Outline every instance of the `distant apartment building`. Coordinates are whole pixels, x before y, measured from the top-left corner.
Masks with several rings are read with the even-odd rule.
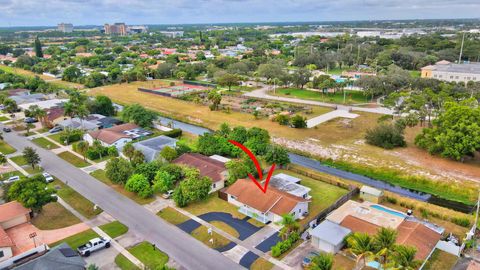
[[[184,35],[184,31],[160,31],[160,34],[164,35],[168,37],[173,38],[182,37]]]
[[[116,23],[112,25],[108,24],[105,24],[104,27],[105,34],[110,35],[118,35],[123,36],[127,35],[127,27],[125,23]]]
[[[134,26],[128,26],[127,28],[129,33],[147,33],[148,31],[148,27],[144,25],[138,25]]]
[[[466,83],[470,81],[480,82],[480,63],[474,63],[458,64],[452,63],[448,61],[443,60],[438,62],[434,65],[430,65],[422,68],[421,71],[421,78],[431,78],[449,82],[461,82]]]
[[[69,23],[60,23],[59,25],[58,23],[57,30],[64,33],[69,33],[73,32],[73,24]]]

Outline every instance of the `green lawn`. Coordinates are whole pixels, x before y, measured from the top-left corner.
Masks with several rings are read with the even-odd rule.
[[[438,249],[435,249],[435,250],[425,265],[423,269],[428,270],[448,270],[453,269],[453,268],[456,263],[458,259],[457,257],[453,255]]]
[[[9,118],[5,116],[0,116],[0,121],[3,121],[1,122],[9,120],[11,118]]]
[[[35,168],[32,168],[31,165],[27,164],[27,162],[22,155],[18,155],[20,156],[15,156],[10,158],[13,162],[24,169],[27,173],[32,174],[37,174],[42,172],[44,170],[38,165],[36,165]]]
[[[65,242],[73,249],[76,250],[79,246],[84,244],[90,240],[99,237],[97,233],[90,229],[87,230],[82,232],[63,239],[48,245],[51,247],[53,247]]]
[[[15,156],[10,158],[11,160],[19,166],[22,166],[27,165],[27,162],[22,155],[18,155],[20,156]]]
[[[16,149],[11,146],[5,142],[4,141],[0,141],[0,152],[6,155],[9,154],[16,152]]]
[[[159,269],[167,263],[169,259],[168,255],[158,249],[153,247],[151,243],[145,241],[127,249],[130,253],[138,259],[145,265],[147,269]]]
[[[175,225],[180,224],[190,219],[176,210],[170,207],[166,207],[158,212],[157,215],[166,221],[170,223]]]
[[[85,167],[91,165],[91,164],[83,160],[82,158],[78,157],[70,152],[69,151],[65,151],[65,152],[60,153],[57,155],[66,161],[79,168]]]
[[[17,171],[13,171],[5,173],[4,173],[0,175],[0,179],[3,180],[5,180],[13,176],[18,176],[22,177],[24,176],[21,172]]]
[[[94,204],[77,192],[57,179],[49,185],[53,186],[57,191],[57,195],[60,197],[71,206],[81,214],[88,219],[90,219],[96,216],[102,212],[102,209],[98,207],[94,210]]]
[[[39,146],[45,149],[49,149],[47,150],[54,149],[61,147],[45,138],[41,137],[34,139],[31,141],[33,142]]]
[[[122,254],[118,254],[115,258],[115,262],[118,267],[122,270],[140,270],[140,268],[138,267],[129,260],[123,255]]]
[[[230,243],[230,240],[215,232],[214,233],[213,231],[211,236],[208,232],[208,228],[206,226],[202,225],[196,229],[191,232],[191,236],[192,236],[203,243],[209,247],[214,249],[218,248],[223,247]],[[213,245],[210,241],[210,239],[213,239]]]
[[[328,69],[328,74],[335,75],[341,75],[343,71],[346,71],[347,69],[338,68],[334,68],[332,69]],[[326,73],[326,70],[325,71]]]
[[[276,93],[270,92],[270,94],[278,96],[297,98],[301,99],[318,101],[330,103],[335,103],[344,104],[344,96],[343,92],[339,91],[336,94],[332,93],[324,94],[320,92],[310,90],[295,88],[282,88],[276,90]],[[347,89],[345,97],[345,104],[364,103],[369,102],[369,98],[364,95],[362,91],[348,91]]]
[[[62,228],[77,224],[82,221],[75,216],[58,202],[53,202],[44,206],[41,212],[36,216],[32,220],[32,224],[38,228],[42,230],[50,230]]]
[[[137,194],[125,190],[122,185],[117,184],[113,183],[106,177],[105,172],[104,170],[97,170],[89,174],[92,176],[105,184],[109,186],[119,193],[133,200],[139,204],[144,205],[142,204],[147,204],[155,200],[156,199],[152,196],[151,198],[144,198],[146,199],[140,198]]]
[[[115,238],[126,233],[128,231],[128,227],[118,221],[114,221],[100,226],[98,227],[112,238]]]
[[[59,143],[63,145],[65,145],[64,141],[60,140],[61,134],[61,132],[59,132],[52,135],[49,135],[48,137]]]
[[[301,184],[307,187],[311,188],[310,195],[312,197],[311,201],[309,205],[309,216],[299,222],[303,225],[310,221],[311,219],[323,210],[327,208],[342,196],[348,193],[348,190],[317,180],[286,170],[280,170],[275,170],[275,174],[283,173],[302,179]]]

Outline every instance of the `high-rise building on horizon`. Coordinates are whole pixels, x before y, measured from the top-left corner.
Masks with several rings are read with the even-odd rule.
[[[108,24],[105,24],[104,26],[104,30],[105,34],[110,35],[118,35],[123,36],[127,34],[127,27],[125,23],[116,23],[112,25]]]
[[[60,23],[59,25],[58,23],[57,30],[64,33],[69,33],[73,32],[73,24],[69,23]]]

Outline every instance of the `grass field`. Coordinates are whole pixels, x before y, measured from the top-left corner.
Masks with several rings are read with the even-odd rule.
[[[16,152],[16,149],[11,146],[7,143],[3,141],[0,141],[0,151],[1,153],[6,155]]]
[[[273,95],[288,97],[310,100],[332,103],[344,104],[344,95],[342,92],[323,94],[322,92],[318,92],[304,89],[292,88],[283,88],[281,89],[277,89],[275,94],[272,92],[269,93]],[[367,97],[360,91],[346,91],[345,100],[345,104],[361,103],[365,103],[369,101],[368,97]]]
[[[425,265],[423,269],[428,270],[448,270],[453,269],[453,268],[456,263],[458,259],[457,257],[453,255],[438,249],[435,249],[435,250]]]
[[[63,239],[54,243],[49,244],[50,247],[53,247],[65,242],[73,249],[75,250],[81,245],[85,244],[85,243],[93,238],[99,237],[99,235],[89,228],[88,230],[82,232]]]
[[[156,248],[154,249],[152,244],[146,241],[145,241],[127,249],[130,253],[143,263],[147,269],[161,269],[167,263],[169,259],[168,255],[161,251]],[[117,260],[118,255],[115,261],[119,267],[123,270],[138,269],[129,261],[125,257]],[[124,263],[126,259],[129,263]]]
[[[103,211],[98,207],[94,210],[94,204],[77,192],[59,180],[56,180],[49,185],[53,187],[57,190],[57,195],[63,199],[67,203],[81,214],[88,219],[90,219],[96,216]]]
[[[118,254],[115,258],[115,262],[116,266],[122,270],[140,270],[140,268],[138,267],[129,260],[123,255],[122,254]]]
[[[33,139],[32,142],[33,142],[37,145],[45,149],[49,149],[48,150],[52,149],[56,149],[61,147],[52,142],[47,139],[46,139],[42,137],[38,137],[40,138]]]
[[[44,206],[41,212],[36,216],[32,220],[32,224],[38,228],[42,230],[49,230],[58,229],[70,226],[81,222],[80,220],[58,202],[53,202]]]
[[[168,222],[174,225],[178,225],[190,219],[176,210],[170,207],[166,207],[158,212],[157,215],[158,216]]]
[[[320,213],[323,210],[327,208],[337,200],[344,195],[348,193],[348,190],[305,176],[288,171],[284,170],[276,170],[274,174],[283,173],[302,179],[301,182],[304,186],[311,188],[310,195],[312,198],[311,202],[309,205],[309,216],[304,219],[299,221],[300,225],[304,225],[311,220],[311,217],[313,217]]]
[[[105,172],[104,170],[97,170],[91,173],[90,174],[90,175],[107,185],[114,189],[117,192],[133,200],[139,204],[144,205],[142,204],[147,204],[155,200],[155,198],[153,197],[144,199],[139,197],[135,193],[131,192],[125,190],[122,185],[117,184],[113,183],[106,177]]]
[[[115,238],[124,234],[128,232],[128,227],[118,221],[114,221],[100,226],[98,227],[112,238]]]
[[[91,164],[83,160],[82,158],[78,157],[70,152],[68,151],[64,151],[66,152],[59,153],[58,156],[76,167],[80,168],[85,167],[91,165]]]

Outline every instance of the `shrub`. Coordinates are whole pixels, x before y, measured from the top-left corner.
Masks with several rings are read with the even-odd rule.
[[[110,146],[107,151],[109,156],[116,157],[118,157],[119,153],[118,155],[118,151],[116,147],[114,146]]]
[[[78,129],[74,129],[72,130],[65,130],[60,134],[60,138],[59,138],[62,143],[66,142],[70,143],[79,141],[82,139],[83,135],[83,131]]]
[[[365,138],[368,144],[378,146],[387,149],[392,149],[395,147],[403,147],[407,145],[404,138],[403,131],[399,129],[395,126],[391,124],[380,124],[380,125],[372,129],[367,130]]]
[[[128,191],[137,193],[141,198],[145,198],[150,197],[153,193],[153,191],[151,187],[149,182],[146,177],[140,174],[133,174],[128,180],[124,188]]]
[[[173,138],[176,138],[181,136],[182,134],[182,130],[180,129],[172,129],[172,130],[165,132],[163,135]]]
[[[291,123],[292,127],[297,128],[306,128],[307,126],[306,118],[303,117],[299,115],[296,115],[291,118]]]
[[[300,236],[298,232],[294,232],[290,234],[286,240],[278,242],[276,245],[271,248],[273,258],[274,257],[278,257],[282,254],[289,250],[300,238]]]
[[[469,219],[465,218],[457,217],[453,217],[452,216],[451,221],[454,223],[460,226],[464,227],[468,227],[470,226],[470,222]]]
[[[275,121],[276,121],[281,125],[289,125],[290,121],[290,119],[288,115],[282,114],[280,114],[276,116]]]
[[[385,199],[388,203],[395,204],[397,204],[397,199],[393,197],[390,197],[386,196]]]

